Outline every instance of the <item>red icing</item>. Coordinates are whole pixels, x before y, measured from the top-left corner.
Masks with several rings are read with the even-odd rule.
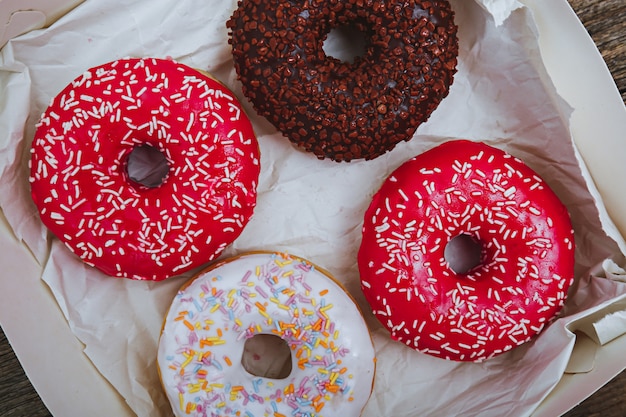
[[[256,202],[256,187],[260,170],[258,145],[251,125],[234,95],[217,81],[195,70],[170,60],[150,59],[124,59],[93,68],[76,79],[55,97],[38,124],[31,151],[31,184],[32,196],[44,224],[85,262],[113,276],[137,279],[160,280],[183,272],[213,259],[241,233],[251,216]],[[149,188],[129,179],[126,167],[129,153],[138,145],[152,145],[164,154],[170,169],[163,183],[155,188]]]
[[[390,331],[393,338],[417,350],[440,357],[460,361],[481,361],[509,350],[530,340],[560,311],[574,276],[574,236],[568,212],[555,194],[537,174],[517,158],[484,144],[458,140],[447,142],[406,162],[390,175],[374,197],[365,215],[362,242],[358,256],[363,291],[375,315]],[[465,274],[458,274],[451,269],[444,255],[447,242],[461,234],[468,234],[481,245],[481,263]]]

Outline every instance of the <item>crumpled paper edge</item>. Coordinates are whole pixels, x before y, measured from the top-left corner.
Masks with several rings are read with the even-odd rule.
[[[493,17],[495,25],[498,26],[502,25],[507,18],[516,10],[525,6],[517,0],[477,0],[478,3]]]

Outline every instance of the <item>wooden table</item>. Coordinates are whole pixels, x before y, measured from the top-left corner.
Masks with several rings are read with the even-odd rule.
[[[621,94],[622,98],[626,103],[626,2],[622,0],[568,0],[600,50]],[[564,416],[568,417],[591,417],[600,416],[609,417],[626,416],[626,370]]]
[[[568,0],[596,43],[606,62],[615,80],[622,97],[626,101],[626,0]],[[50,414],[29,382],[3,333],[0,329],[0,417],[36,417],[49,416]],[[566,414],[566,417],[585,417],[596,416],[611,417],[626,416],[626,370],[585,401]]]
[[[568,0],[598,47],[614,79],[624,101],[626,102],[626,0]],[[565,417],[618,417],[626,416],[626,371],[624,371],[586,400],[566,414]]]

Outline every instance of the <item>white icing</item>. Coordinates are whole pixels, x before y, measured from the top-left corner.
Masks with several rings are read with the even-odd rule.
[[[330,277],[306,261],[290,255],[273,253],[254,253],[228,260],[202,273],[187,286],[179,291],[168,312],[160,340],[157,359],[164,387],[176,415],[237,416],[253,417],[266,416],[321,416],[325,415],[358,416],[371,394],[375,369],[374,348],[366,325],[352,298]],[[251,375],[241,364],[245,341],[258,333],[279,335],[291,348],[292,371],[286,379],[274,379]]]

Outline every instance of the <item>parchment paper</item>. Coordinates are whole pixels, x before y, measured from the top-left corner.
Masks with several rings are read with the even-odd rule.
[[[452,0],[459,27],[460,47],[459,72],[449,95],[410,142],[375,160],[340,164],[319,160],[292,147],[269,123],[256,115],[243,96],[233,68],[225,23],[235,7],[235,1],[188,0],[180,3],[161,0],[114,1],[88,0],[47,29],[32,32],[8,43],[0,56],[0,204],[16,235],[23,240],[43,267],[43,279],[49,285],[76,336],[85,344],[85,353],[139,416],[167,416],[172,413],[160,386],[154,360],[162,319],[177,289],[191,274],[155,284],[110,278],[84,265],[41,225],[29,194],[27,160],[35,123],[53,96],[85,69],[122,57],[170,57],[197,68],[207,70],[237,93],[250,115],[261,146],[262,166],[257,207],[253,218],[237,241],[226,250],[223,257],[255,249],[290,251],[328,269],[355,296],[369,323],[378,356],[375,388],[363,416],[470,415],[516,416],[529,415],[560,379],[574,346],[574,331],[580,327],[602,329],[611,321],[609,338],[625,331],[622,313],[615,322],[607,314],[619,310],[626,291],[624,284],[588,273],[605,260],[621,257],[619,237],[609,238],[604,231],[614,229],[604,214],[603,204],[591,194],[592,184],[575,152],[568,128],[569,107],[556,93],[539,56],[533,16],[515,0]],[[525,160],[546,179],[570,210],[575,227],[577,246],[577,281],[562,317],[533,342],[482,364],[459,364],[419,354],[392,340],[371,315],[360,291],[356,260],[363,214],[372,196],[387,175],[407,159],[450,138],[482,139]]]

